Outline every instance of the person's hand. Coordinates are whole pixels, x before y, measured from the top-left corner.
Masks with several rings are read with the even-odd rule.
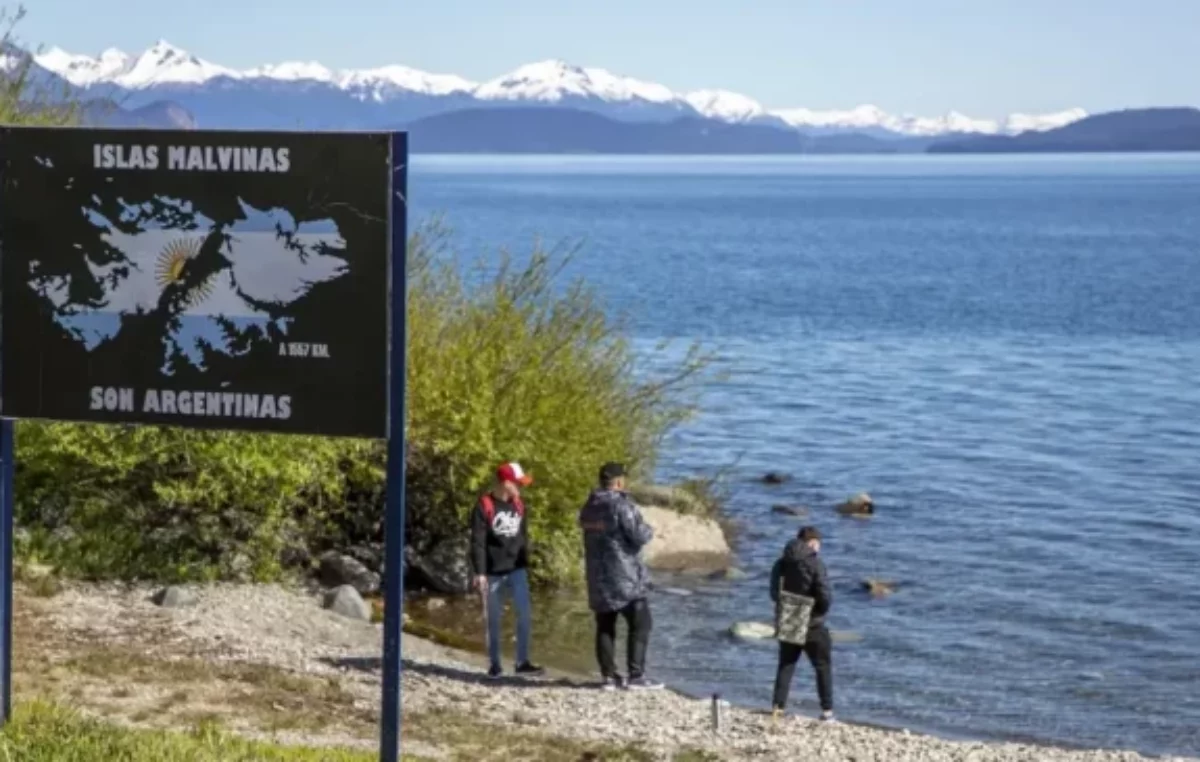
[[[485,593],[487,589],[487,575],[477,575],[473,581],[475,591],[481,594]]]

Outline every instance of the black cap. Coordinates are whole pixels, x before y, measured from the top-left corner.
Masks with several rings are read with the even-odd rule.
[[[615,462],[607,462],[601,468],[599,474],[599,478],[602,483],[608,483],[615,479],[626,475],[626,470],[624,464]]]
[[[798,537],[801,541],[818,540],[818,541],[822,539],[821,533],[817,527],[809,525],[801,528],[798,533]]]

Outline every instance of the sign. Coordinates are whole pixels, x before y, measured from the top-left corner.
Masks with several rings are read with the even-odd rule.
[[[0,327],[0,413],[3,417],[146,424],[382,438],[387,437],[389,265],[392,162],[390,134],[62,129],[0,128],[0,303],[3,318]]]

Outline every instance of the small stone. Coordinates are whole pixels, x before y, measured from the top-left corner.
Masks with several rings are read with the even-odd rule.
[[[873,578],[867,578],[861,582],[861,587],[873,597],[880,598],[890,595],[895,591],[896,584],[891,581]]]
[[[771,639],[775,637],[775,627],[769,624],[758,622],[737,622],[731,626],[729,632],[733,637],[744,640],[760,640]]]
[[[445,600],[441,598],[429,598],[426,604],[426,608],[430,611],[435,611],[443,609],[447,604]]]
[[[873,500],[869,494],[865,493],[861,493],[850,498],[837,507],[837,512],[844,515],[863,516],[874,514],[874,505]]]
[[[773,513],[798,517],[803,517],[807,516],[809,512],[807,508],[803,506],[796,506],[784,504],[777,504],[770,507]]]
[[[326,593],[324,607],[344,617],[369,622],[371,618],[371,612],[369,607],[355,588],[350,585],[342,585]]]
[[[153,600],[156,605],[165,608],[180,608],[190,606],[196,603],[197,597],[195,593],[185,588],[177,586],[169,586],[159,591],[154,597]]]
[[[669,595],[680,597],[689,597],[694,594],[687,589],[671,587],[665,587],[663,588],[659,588],[659,592]]]

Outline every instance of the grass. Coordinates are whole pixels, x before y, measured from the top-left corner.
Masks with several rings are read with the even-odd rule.
[[[245,740],[227,732],[211,720],[199,722],[190,731],[145,730],[128,728],[86,717],[76,711],[54,703],[31,702],[18,705],[11,721],[0,733],[0,759],[4,762],[172,762],[372,762],[378,758],[372,753],[349,750],[304,748]],[[415,762],[416,758],[404,757]]]
[[[632,484],[627,487],[630,496],[634,502],[640,505],[671,510],[681,514],[703,518],[717,518],[720,514],[721,500],[715,486],[709,482],[701,480],[689,480],[678,485],[672,486],[648,484]]]

